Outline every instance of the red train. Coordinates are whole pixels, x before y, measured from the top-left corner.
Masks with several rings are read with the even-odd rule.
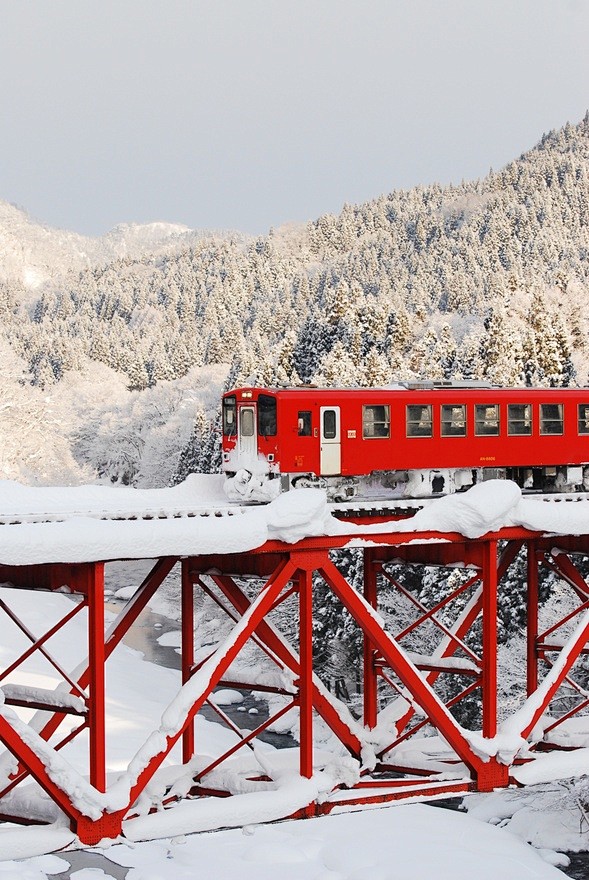
[[[267,501],[286,489],[297,486],[326,487],[329,498],[339,501],[358,497],[423,497],[460,491],[484,479],[505,478],[516,481],[525,491],[589,491],[589,389],[502,388],[475,383],[451,384],[416,383],[380,389],[240,388],[223,395],[223,462],[228,497],[240,500]]]

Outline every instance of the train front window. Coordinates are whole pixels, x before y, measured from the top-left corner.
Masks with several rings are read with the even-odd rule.
[[[254,436],[255,430],[254,411],[252,407],[241,407],[240,412],[240,429],[241,437],[250,437]]]
[[[363,439],[390,438],[390,407],[387,405],[367,405],[363,407]]]
[[[223,399],[223,433],[227,436],[235,436],[237,432],[237,420],[236,415],[237,409],[235,396],[230,396]]]
[[[446,437],[453,436],[466,436],[466,407],[463,405],[441,405],[441,435]]]
[[[475,407],[475,435],[480,436],[498,436],[500,431],[499,408],[499,404],[477,404]]]
[[[508,404],[508,435],[532,435],[532,404]]]
[[[260,436],[268,437],[269,436],[276,436],[277,430],[277,407],[276,398],[270,395],[260,394],[258,398],[258,432]]]
[[[433,437],[432,410],[432,405],[407,405],[406,410],[406,431],[407,437]]]
[[[563,435],[563,404],[540,404],[540,435]]]

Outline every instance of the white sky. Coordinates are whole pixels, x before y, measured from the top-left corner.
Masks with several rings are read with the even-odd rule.
[[[589,0],[289,0],[0,0],[0,116],[0,199],[14,202],[45,223],[98,235],[120,222],[164,220],[199,228],[233,228],[256,234],[290,221],[302,221],[418,183],[447,182],[482,176],[532,147],[544,132],[581,119],[589,106]]]

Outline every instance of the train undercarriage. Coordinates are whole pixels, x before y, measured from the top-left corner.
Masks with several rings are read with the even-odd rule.
[[[400,471],[377,471],[361,476],[321,476],[311,473],[282,474],[275,472],[261,474],[242,469],[234,474],[227,474],[225,490],[230,500],[263,503],[273,500],[282,492],[297,488],[319,488],[325,490],[330,501],[343,502],[355,499],[380,500],[437,497],[463,491],[480,482],[492,479],[506,479],[517,483],[524,493],[572,493],[589,491],[589,464],[526,467],[438,469],[420,469]]]

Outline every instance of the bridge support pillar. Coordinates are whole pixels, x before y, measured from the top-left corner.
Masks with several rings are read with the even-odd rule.
[[[364,725],[372,730],[376,726],[378,711],[378,677],[376,665],[377,652],[368,635],[364,632],[363,639],[363,711]],[[376,610],[378,602],[377,597],[377,570],[378,564],[374,559],[374,554],[373,550],[365,549],[364,554],[364,598],[369,605]]]

